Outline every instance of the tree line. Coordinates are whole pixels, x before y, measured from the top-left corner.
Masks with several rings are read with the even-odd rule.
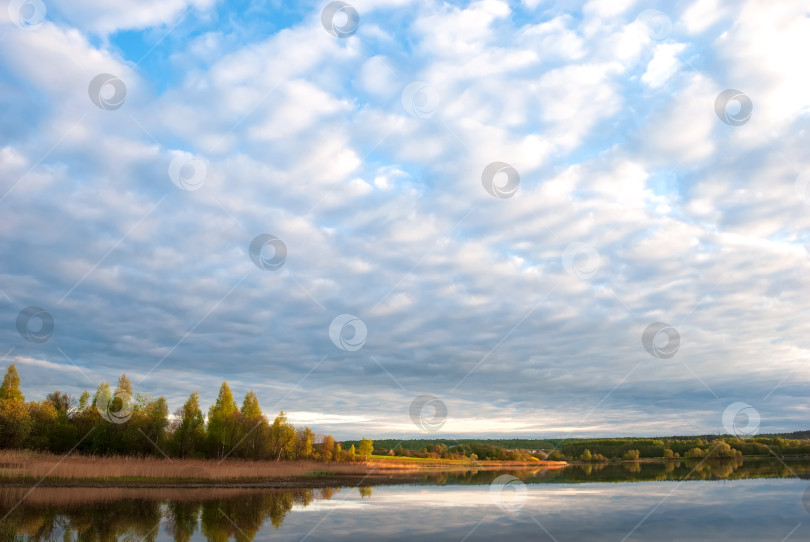
[[[592,439],[585,439],[562,443],[548,453],[548,460],[580,460],[584,461],[631,460],[651,458],[678,459],[701,459],[706,458],[729,459],[745,456],[810,456],[810,440],[786,439],[779,436],[766,436],[743,438],[728,436],[718,436],[710,440],[704,437]]]
[[[0,448],[23,448],[61,453],[72,451],[94,454],[222,459],[228,457],[257,460],[293,460],[348,461],[368,459],[373,451],[373,442],[366,438],[346,449],[330,435],[318,436],[308,427],[296,427],[290,423],[282,410],[271,423],[262,413],[256,393],[251,389],[238,407],[227,382],[222,383],[215,403],[209,408],[207,419],[202,413],[198,391],[193,392],[185,403],[170,417],[167,399],[144,393],[135,394],[131,382],[124,373],[113,390],[107,382],[101,383],[93,395],[84,390],[78,400],[59,391],[49,393],[44,401],[26,401],[20,387],[20,378],[15,365],[10,365],[0,386]]]
[[[428,446],[424,446],[420,449],[412,449],[406,448],[400,443],[391,448],[380,447],[379,443],[375,445],[375,453],[401,457],[409,457],[439,459],[462,459],[467,458],[475,460],[512,461],[537,461],[539,457],[526,450],[512,450],[486,443],[474,442],[449,446],[441,442]]]
[[[710,458],[731,459],[742,456],[810,456],[810,432],[796,432],[785,435],[761,435],[742,438],[727,435],[681,436],[650,438],[523,439],[409,439],[405,440],[387,439],[375,439],[375,449],[384,454],[387,448],[393,448],[395,455],[422,457],[449,457],[475,454],[481,459],[524,459],[528,455],[542,459],[555,460],[598,462],[616,460],[659,459],[695,459]]]

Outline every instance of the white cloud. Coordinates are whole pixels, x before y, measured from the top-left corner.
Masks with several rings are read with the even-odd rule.
[[[90,32],[101,34],[109,34],[121,30],[149,28],[155,26],[177,24],[191,9],[202,10],[210,9],[217,0],[119,0],[115,2],[101,3],[90,0],[51,0],[50,5],[77,27]]]
[[[709,81],[700,75],[692,75],[687,78],[686,86],[666,102],[663,108],[651,115],[647,123],[641,130],[645,140],[645,146],[653,160],[658,159],[669,163],[685,165],[707,159],[715,152],[716,144],[710,135],[717,126],[718,119],[714,115],[713,105],[717,93]]]
[[[386,97],[396,94],[400,90],[397,76],[395,68],[388,59],[383,56],[375,56],[363,63],[360,75],[363,90],[375,95]]]
[[[604,0],[591,0],[583,7],[583,12],[593,17],[601,18],[614,17],[624,13],[636,4],[636,0],[622,0],[618,1]]]
[[[648,65],[646,71],[642,77],[642,81],[654,88],[660,87],[665,84],[678,71],[682,65],[677,56],[686,49],[686,44],[670,43],[667,44],[660,44],[655,50],[654,56]]]
[[[734,2],[729,3],[723,0],[696,0],[682,13],[679,19],[689,33],[700,33],[732,14],[738,14],[743,9],[738,3]]]
[[[0,238],[11,255],[0,267],[8,323],[23,306],[38,304],[52,311],[57,325],[53,340],[35,348],[8,326],[0,331],[25,366],[24,387],[48,368],[64,369],[57,346],[107,380],[125,370],[142,378],[166,356],[140,387],[167,395],[174,408],[196,387],[208,402],[226,377],[238,395],[257,386],[263,407],[290,410],[292,420],[349,437],[359,432],[417,434],[406,413],[417,393],[433,392],[452,407],[446,430],[463,434],[505,431],[539,434],[655,432],[666,422],[677,432],[713,431],[725,398],[736,393],[754,404],[789,373],[796,375],[770,396],[775,426],[799,429],[809,374],[800,362],[808,349],[801,300],[806,298],[808,209],[793,191],[797,173],[810,167],[805,151],[810,88],[800,66],[808,31],[800,2],[778,10],[758,2],[708,22],[694,6],[675,22],[675,38],[656,43],[638,30],[636,3],[589,3],[584,21],[569,13],[515,27],[510,8],[503,2],[476,2],[464,7],[429,2],[413,6],[357,3],[364,29],[348,40],[334,39],[320,28],[316,13],[266,38],[222,51],[232,36],[209,31],[169,57],[180,78],[168,82],[89,34],[176,23],[189,3],[170,2],[150,10],[126,4],[101,8],[79,25],[47,22],[34,32],[7,32],[0,58],[4,112],[0,150]],[[670,364],[650,357],[640,344],[641,330],[655,319],[673,323],[683,335],[682,349]],[[357,354],[337,349],[326,332],[333,317],[353,313],[368,323],[369,340]],[[743,127],[724,125],[714,112],[714,99],[724,88],[741,88],[754,100],[754,116]],[[522,183],[513,198],[495,199],[482,188],[481,170],[492,161],[506,161],[519,170]],[[87,96],[88,80],[105,71],[125,80],[128,99],[119,111],[101,110]],[[248,257],[248,245],[260,233],[276,234],[287,245],[287,262],[277,271],[260,270]],[[169,180],[169,163],[178,154],[202,157],[208,165],[204,186],[184,192]],[[402,107],[400,95],[406,84],[428,80],[441,96],[434,115],[417,119]],[[561,257],[572,242],[598,250],[601,268],[589,280],[569,274]],[[398,9],[411,14],[411,24],[392,27],[385,18]],[[582,419],[615,386],[616,392],[587,419]],[[89,385],[73,376],[68,392]],[[92,8],[80,2],[71,14]]]

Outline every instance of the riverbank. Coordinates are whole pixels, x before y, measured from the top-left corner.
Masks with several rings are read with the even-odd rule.
[[[184,488],[319,488],[323,487],[412,483],[429,476],[470,471],[521,469],[557,469],[567,467],[567,462],[549,461],[536,461],[528,462],[425,459],[373,456],[367,461],[350,462],[281,461],[277,462],[227,459],[222,461],[210,460],[83,456],[76,455],[67,457],[21,451],[0,451],[0,484],[10,487],[26,487],[34,485],[46,487]]]

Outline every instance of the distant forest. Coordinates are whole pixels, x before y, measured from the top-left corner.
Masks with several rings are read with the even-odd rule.
[[[662,458],[666,459],[685,458],[689,459],[716,458],[733,458],[743,456],[810,456],[810,430],[788,434],[764,435],[742,439],[726,435],[682,436],[645,438],[539,439],[376,439],[374,443],[375,453],[389,453],[393,450],[393,455],[416,457],[430,457],[438,449],[449,449],[458,450],[468,457],[472,455],[480,459],[504,459],[509,452],[524,452],[538,458],[552,460],[589,461],[628,460]],[[344,445],[351,445],[358,441],[344,441]]]

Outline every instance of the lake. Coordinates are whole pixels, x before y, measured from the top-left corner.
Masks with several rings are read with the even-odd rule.
[[[0,513],[5,516],[2,540],[12,540],[11,532],[38,540],[129,540],[133,541],[244,540],[334,541],[393,540],[526,540],[575,541],[606,540],[687,541],[716,540],[796,541],[810,538],[810,462],[804,461],[780,462],[776,460],[655,464],[624,464],[573,466],[559,470],[468,471],[456,473],[434,473],[417,476],[414,484],[286,490],[239,488],[138,488],[0,488]]]

